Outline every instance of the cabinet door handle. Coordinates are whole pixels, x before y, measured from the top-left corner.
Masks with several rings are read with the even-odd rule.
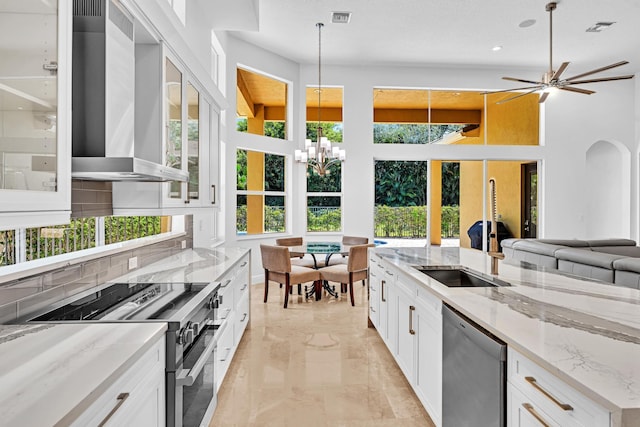
[[[239,290],[243,291],[247,288],[248,284],[245,283],[241,289]]]
[[[546,397],[549,399],[559,407],[565,411],[569,411],[574,410],[572,406],[568,404],[560,402],[559,400],[546,390],[539,385],[534,377],[530,376],[526,376],[525,380]]]
[[[225,351],[226,354],[225,354],[224,358],[218,359],[222,362],[226,361],[231,351],[231,348],[226,346]]]
[[[375,313],[376,311],[374,308],[370,306],[370,311],[371,311]]]
[[[411,306],[413,305],[409,306],[409,332],[411,335],[415,335],[415,331],[413,328],[413,311],[415,311],[415,306]]]
[[[370,271],[370,276],[375,277],[377,277],[376,274]]]
[[[226,287],[227,286],[228,286],[231,281],[231,279],[227,279],[224,284],[225,285],[221,285],[222,288]]]
[[[240,322],[244,322],[244,321],[247,317],[247,313],[244,313],[244,314]]]
[[[241,268],[247,265],[247,261],[244,261],[240,266]]]
[[[215,185],[211,185],[211,203],[214,204],[216,203],[216,187]]]
[[[121,393],[116,398],[117,402],[115,406],[113,408],[102,421],[98,426],[99,427],[103,427],[109,420],[118,410],[129,396],[131,394],[127,393]]]
[[[527,403],[523,403],[522,406],[544,427],[551,427],[533,407],[531,404]]]
[[[381,300],[382,302],[386,302],[386,299],[384,293],[384,287],[386,282],[385,280],[381,280]]]

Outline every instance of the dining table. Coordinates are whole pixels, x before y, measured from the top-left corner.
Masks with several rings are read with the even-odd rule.
[[[301,245],[293,246],[289,247],[290,254],[297,254],[301,255],[310,254],[314,262],[314,268],[317,269],[319,268],[316,255],[324,255],[325,259],[324,265],[328,266],[333,255],[338,255],[345,256],[349,254],[349,250],[352,245],[345,245],[338,241],[325,241],[319,242],[309,241],[311,242],[306,242]],[[322,281],[321,287],[317,287],[307,290],[305,289],[305,295],[307,298],[315,294],[317,300],[321,300],[321,290],[324,289],[332,296],[337,298],[340,294],[335,291],[335,287],[330,286],[327,281]]]

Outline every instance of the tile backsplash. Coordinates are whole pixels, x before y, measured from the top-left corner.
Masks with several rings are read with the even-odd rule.
[[[0,324],[13,322],[19,317],[27,313],[52,304],[58,301],[95,286],[114,279],[127,273],[129,258],[137,256],[137,268],[143,267],[183,250],[182,242],[186,240],[186,248],[193,248],[192,227],[193,223],[190,215],[185,218],[187,235],[140,247],[120,252],[84,262],[11,281],[0,284]]]

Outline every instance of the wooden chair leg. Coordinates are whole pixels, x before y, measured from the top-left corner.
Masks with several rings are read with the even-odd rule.
[[[356,305],[354,303],[354,294],[353,283],[352,280],[349,284],[349,288],[351,304],[352,306]]]
[[[269,278],[269,274],[268,270],[265,269],[265,280],[264,299],[264,303],[268,302],[267,301],[268,291],[269,284],[268,286]]]
[[[289,276],[287,273],[286,280],[285,288],[284,303],[284,308],[286,309],[288,305],[288,300],[290,289],[290,281]]]

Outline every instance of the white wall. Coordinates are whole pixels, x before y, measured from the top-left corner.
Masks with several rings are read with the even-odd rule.
[[[537,147],[385,145],[372,144],[373,104],[373,87],[390,87],[482,90],[506,88],[498,77],[510,70],[498,69],[461,69],[413,67],[347,67],[323,65],[323,86],[344,86],[344,146],[348,155],[343,170],[344,177],[343,196],[344,233],[372,237],[374,192],[373,175],[373,159],[414,160],[442,159],[541,160],[540,199],[540,237],[587,238],[598,236],[635,238],[638,229],[636,184],[629,178],[637,176],[638,140],[635,128],[640,122],[635,116],[635,94],[638,90],[633,80],[592,85],[598,93],[588,96],[563,91],[549,98],[542,109],[542,145]],[[278,152],[292,156],[295,148],[301,147],[306,127],[300,125],[299,120],[304,120],[305,86],[317,84],[317,64],[298,65],[279,56],[229,37],[227,94],[230,107],[226,122],[228,150],[225,158],[228,165],[234,165],[236,147]],[[232,109],[235,104],[235,68],[237,62],[293,82],[293,131],[296,141],[286,142],[235,132],[235,116]],[[614,141],[632,154],[621,188],[616,190],[616,198],[630,198],[620,202],[628,211],[621,215],[618,209],[602,210],[597,213],[599,229],[590,230],[588,224],[589,177],[586,152],[596,141]],[[251,238],[235,236],[235,218],[234,169],[228,167],[225,206],[227,219],[225,224],[226,244],[257,248],[260,242],[273,242],[274,236]],[[291,187],[292,235],[305,235],[304,167],[292,161]],[[607,168],[618,169],[610,162],[599,163],[599,174],[606,175]],[[336,238],[314,234],[305,236],[309,239]]]

